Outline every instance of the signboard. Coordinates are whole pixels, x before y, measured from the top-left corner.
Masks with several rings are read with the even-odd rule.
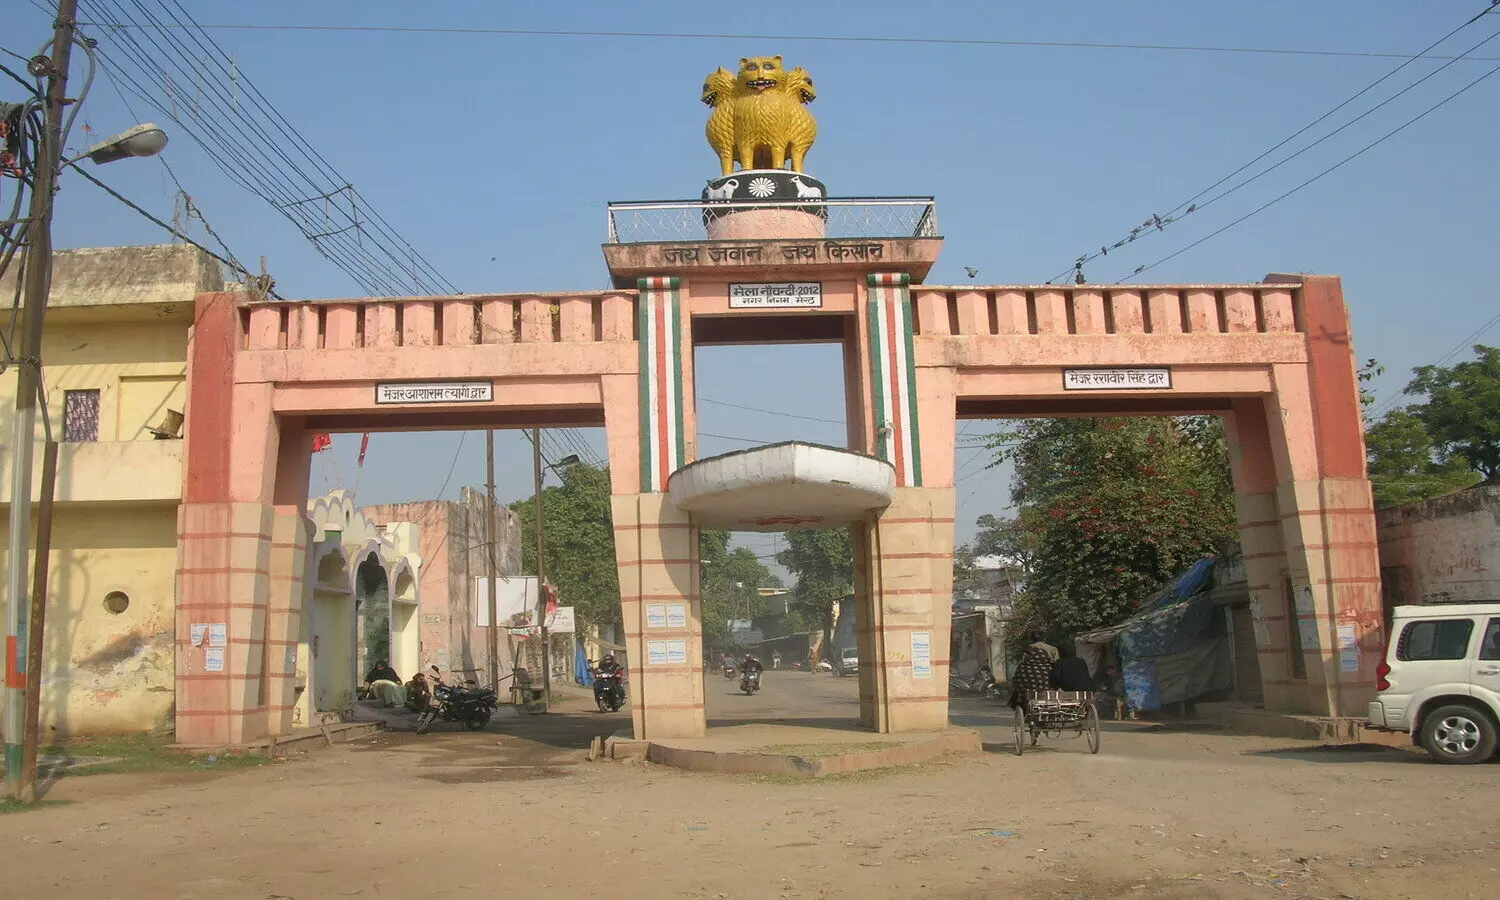
[[[376,383],[375,391],[375,404],[414,404],[437,403],[490,402],[494,399],[493,381],[477,382],[449,382],[445,383],[419,382]]]
[[[927,679],[931,677],[931,632],[911,632],[911,648],[912,678],[917,679]]]
[[[671,628],[683,628],[687,627],[686,604],[675,603],[666,605],[666,627]]]
[[[511,620],[518,615],[524,615],[536,608],[537,584],[536,576],[500,576],[496,582],[496,601],[499,623],[512,625]],[[490,625],[488,578],[481,576],[474,579],[473,605],[475,612],[475,625],[482,628]]]
[[[669,640],[666,643],[667,663],[674,665],[683,665],[687,663],[686,641],[682,640]]]
[[[729,308],[734,309],[777,308],[822,308],[821,283],[761,283],[757,284],[729,284]]]
[[[1172,389],[1171,369],[1159,368],[1064,369],[1063,386],[1065,390],[1168,390]]]
[[[665,604],[646,604],[647,628],[652,629],[659,629],[667,627],[667,617]]]
[[[575,629],[575,623],[574,606],[560,606],[555,608],[553,614],[547,624],[549,631],[556,633],[573,633]]]

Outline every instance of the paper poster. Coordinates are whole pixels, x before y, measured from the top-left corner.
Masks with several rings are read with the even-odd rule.
[[[667,617],[665,604],[646,604],[647,629],[658,629],[667,627]]]
[[[911,648],[912,678],[926,679],[931,677],[931,632],[911,632]]]
[[[1309,616],[1315,613],[1312,589],[1311,585],[1299,585],[1294,589],[1295,605],[1296,613],[1300,616]]]
[[[1320,648],[1317,620],[1312,618],[1299,618],[1298,623],[1302,649],[1307,650],[1314,650]]]
[[[687,624],[686,604],[675,603],[673,604],[668,604],[666,608],[666,627],[671,628],[685,628]]]
[[[687,662],[686,641],[682,640],[669,640],[666,643],[667,663],[674,665],[685,665]]]
[[[222,648],[227,646],[227,623],[214,623],[209,625],[208,630],[208,646],[212,648]]]
[[[1338,626],[1338,634],[1339,646],[1341,650],[1352,650],[1357,649],[1355,634],[1355,627],[1351,624],[1342,624]]]
[[[206,672],[223,672],[225,669],[225,650],[221,648],[209,648],[204,650],[204,668]]]
[[[443,671],[449,670],[450,660],[449,649],[445,647],[443,648],[438,648],[435,653],[435,664]]]
[[[194,623],[190,625],[190,645],[194,647],[202,647],[208,628],[207,623]]]
[[[652,640],[647,642],[647,650],[648,664],[653,665],[664,665],[668,663],[668,656],[667,641],[663,640]]]
[[[1340,672],[1359,672],[1359,651],[1356,649],[1342,649],[1340,652]]]

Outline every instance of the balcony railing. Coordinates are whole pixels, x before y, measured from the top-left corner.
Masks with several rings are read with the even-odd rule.
[[[901,198],[833,198],[821,200],[747,201],[666,201],[609,203],[608,208],[608,243],[617,244],[708,240],[704,218],[729,214],[739,209],[792,208],[812,212],[826,219],[826,237],[837,239],[939,237],[934,200],[930,197],[905,197]]]

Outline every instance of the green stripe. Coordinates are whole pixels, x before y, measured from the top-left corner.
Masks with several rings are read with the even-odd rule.
[[[890,462],[889,443],[890,433],[880,431],[887,423],[883,420],[884,390],[883,378],[884,356],[882,349],[882,333],[879,325],[878,300],[876,278],[873,274],[868,277],[868,301],[867,316],[870,335],[870,346],[872,385],[873,413],[876,445],[876,455],[883,460]]]
[[[639,291],[637,309],[638,323],[640,406],[640,442],[641,492],[650,492],[652,488],[652,472],[650,447],[652,428],[650,413],[650,377],[652,360],[649,350],[649,329],[651,325],[650,309],[652,293],[647,278],[639,278],[638,283]]]
[[[678,289],[678,279],[674,277],[670,280],[671,287],[668,296],[673,319],[671,348],[674,372],[675,436],[675,443],[678,465],[685,465],[685,424],[683,420],[684,401],[683,396],[683,381],[681,347],[682,328],[680,295]]]
[[[904,318],[902,325],[906,356],[906,370],[904,374],[908,398],[907,427],[911,440],[911,464],[913,476],[913,486],[920,487],[922,482],[920,442],[920,432],[918,426],[918,408],[915,372],[913,330],[911,326],[913,313],[908,284],[908,277],[903,273],[899,289],[900,303]]]

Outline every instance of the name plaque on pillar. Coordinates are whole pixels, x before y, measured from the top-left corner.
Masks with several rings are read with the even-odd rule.
[[[729,284],[729,308],[734,309],[777,308],[822,308],[821,283],[768,283],[752,284]]]
[[[1172,386],[1171,371],[1168,367],[1156,368],[1065,369],[1063,373],[1063,386],[1065,390],[1170,390]]]
[[[493,382],[449,382],[377,383],[375,390],[375,404],[413,404],[436,403],[489,402],[494,400]]]

